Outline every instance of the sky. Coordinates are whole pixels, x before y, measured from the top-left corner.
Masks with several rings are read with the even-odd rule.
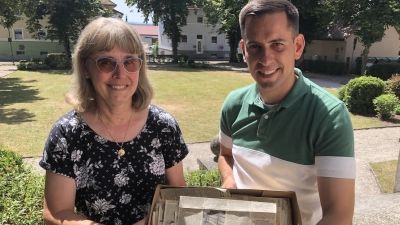
[[[129,8],[125,2],[125,0],[110,0],[113,2],[116,4],[117,4],[116,10],[123,13],[124,14],[123,19],[124,21],[127,14],[128,18],[128,22],[139,23],[143,23],[144,19],[144,17],[142,13],[141,12],[137,12],[137,8],[135,7],[133,7]],[[150,17],[148,23],[152,25],[152,22]]]

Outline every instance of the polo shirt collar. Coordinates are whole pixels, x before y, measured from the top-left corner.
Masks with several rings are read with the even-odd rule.
[[[274,107],[277,111],[282,107],[284,108],[288,108],[296,102],[304,95],[308,92],[308,88],[310,87],[310,81],[302,75],[302,71],[294,67],[294,71],[297,76],[298,74],[298,78],[296,82],[287,96],[283,99],[281,103]],[[257,84],[255,83],[251,86],[250,91],[249,91],[244,99],[245,102],[251,105],[255,105],[261,108],[268,110],[268,109],[261,101],[258,95]]]

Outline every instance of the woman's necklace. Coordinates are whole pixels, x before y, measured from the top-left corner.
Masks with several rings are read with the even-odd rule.
[[[106,129],[113,140],[120,148],[118,151],[118,155],[121,156],[123,156],[125,154],[125,150],[123,148],[124,141],[125,139],[130,126],[130,124],[133,112],[131,112],[131,116],[130,117],[128,126],[122,143],[120,146],[119,143],[115,141],[115,140],[111,133],[103,121],[101,116],[100,115],[98,111],[97,110],[98,117],[99,115],[100,120]]]

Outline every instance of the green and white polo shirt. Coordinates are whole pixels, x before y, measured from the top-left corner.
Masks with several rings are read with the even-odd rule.
[[[329,93],[303,76],[300,70],[295,69],[298,78],[293,88],[281,103],[270,109],[262,103],[258,96],[257,88],[255,83],[234,91],[229,94],[222,107],[220,119],[220,139],[223,146],[231,148],[234,160],[233,173],[238,188],[265,189],[272,190],[295,191],[297,196],[302,218],[304,224],[316,224],[322,217],[322,213],[317,184],[317,176],[340,178],[355,179],[354,136],[351,121],[345,104]]]

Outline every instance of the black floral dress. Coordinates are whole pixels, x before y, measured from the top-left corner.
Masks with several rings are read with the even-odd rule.
[[[178,124],[172,116],[158,107],[151,105],[146,123],[139,134],[132,140],[124,143],[125,155],[120,157],[117,153],[119,149],[117,144],[102,137],[92,130],[82,119],[78,113],[74,110],[61,117],[53,126],[46,142],[40,166],[47,170],[75,179],[76,185],[76,195],[75,206],[78,213],[93,221],[108,224],[133,224],[148,215],[157,184],[162,184],[166,182],[165,170],[180,162],[188,153],[189,149],[185,143]]]

